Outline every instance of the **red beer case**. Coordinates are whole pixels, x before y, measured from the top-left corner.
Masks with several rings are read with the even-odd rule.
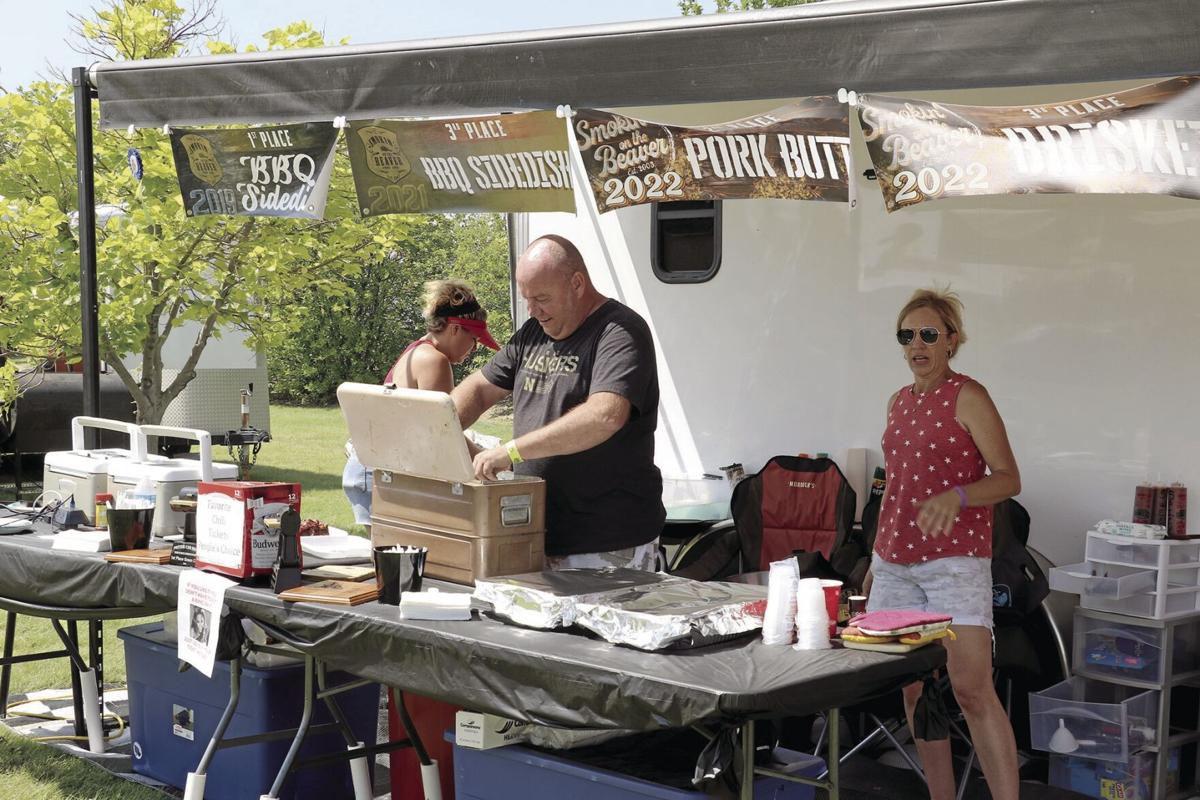
[[[289,507],[300,513],[301,484],[248,481],[200,482],[198,486],[198,501],[196,523],[196,567],[241,580],[271,573],[278,551],[279,535],[277,529],[268,528],[264,522],[266,518],[277,516]]]

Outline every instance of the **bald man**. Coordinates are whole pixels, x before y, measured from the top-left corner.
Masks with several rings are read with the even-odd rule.
[[[499,447],[477,453],[473,461],[477,479],[492,480],[503,470],[544,478],[547,483],[546,561],[551,569],[612,566],[651,570],[656,568],[659,535],[664,521],[661,476],[653,461],[659,390],[654,350],[648,325],[636,312],[595,290],[580,252],[568,239],[551,235],[534,240],[516,263],[516,284],[531,317],[483,369],[469,376],[451,393],[464,428],[510,393],[514,401],[514,439]]]

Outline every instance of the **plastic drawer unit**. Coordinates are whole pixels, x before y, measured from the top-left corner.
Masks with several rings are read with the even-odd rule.
[[[1049,760],[1049,785],[1059,788],[1068,789],[1090,797],[1101,798],[1119,798],[1123,800],[1151,800],[1153,793],[1154,757],[1149,754],[1134,754],[1126,764],[1067,756],[1050,755]],[[1164,795],[1170,795],[1178,787],[1180,750],[1176,747],[1170,752],[1167,782]]]
[[[1150,624],[1140,624],[1134,619],[1124,622],[1081,616],[1075,620],[1073,632],[1073,662],[1078,673],[1089,677],[1144,681],[1148,684],[1161,684],[1167,676],[1194,672],[1200,668],[1200,621],[1182,623],[1169,629]],[[1164,640],[1167,635],[1173,636],[1170,666],[1163,660]]]
[[[179,673],[175,641],[163,632],[161,622],[118,630],[125,647],[134,772],[183,788],[188,773],[196,768],[229,699],[230,685],[229,663],[217,661],[211,680],[192,668]],[[301,720],[305,670],[298,664],[268,668],[242,666],[240,703],[224,738],[229,739],[293,727]],[[209,768],[205,789],[205,800],[256,800],[269,790],[292,741],[288,738],[218,750]],[[348,761],[342,761],[294,771],[284,784],[280,800],[320,800],[354,796]],[[338,702],[359,741],[374,745],[379,698],[379,685],[369,684],[338,695]],[[298,759],[345,751],[345,742],[337,732],[308,735],[300,751]],[[327,708],[319,701],[314,708],[313,725],[331,722]],[[348,676],[332,674],[335,685]]]
[[[592,766],[523,746],[515,745],[485,750],[475,750],[454,745],[456,800],[564,800],[638,800],[645,797],[660,800],[690,800],[709,797],[706,793],[692,789],[679,788]],[[775,778],[761,777],[755,781],[754,800],[811,800],[814,796],[814,787]],[[826,770],[824,761],[819,758],[777,747],[773,754],[778,762],[771,767],[779,772],[815,778]]]
[[[1131,753],[1154,743],[1158,715],[1158,692],[1145,690],[1074,676],[1041,692],[1030,694],[1031,745],[1035,749],[1083,758],[1128,763]]]
[[[1080,594],[1083,608],[1161,620],[1200,611],[1200,540],[1141,540],[1090,531],[1087,535],[1085,563],[1050,570],[1052,588]]]

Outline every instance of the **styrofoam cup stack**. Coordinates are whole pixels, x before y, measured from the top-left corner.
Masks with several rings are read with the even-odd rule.
[[[793,649],[804,650],[830,649],[828,626],[829,622],[825,599],[825,594],[819,579],[809,578],[798,581],[796,596],[796,615],[795,619],[796,641]]]
[[[764,645],[788,645],[794,641],[794,623],[796,611],[796,592],[799,579],[798,564],[794,558],[790,558],[771,563],[768,575],[768,599],[762,628]]]

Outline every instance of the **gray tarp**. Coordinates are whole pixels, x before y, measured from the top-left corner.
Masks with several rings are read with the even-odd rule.
[[[796,652],[787,647],[767,647],[755,639],[671,654],[647,653],[572,634],[526,630],[485,618],[469,622],[426,622],[398,620],[398,608],[370,603],[351,608],[282,602],[267,590],[234,586],[225,595],[229,608],[285,631],[331,666],[409,691],[507,717],[571,727],[649,730],[725,720],[805,714],[846,705],[896,689],[945,663],[945,649],[931,646],[903,656],[852,650]],[[28,535],[0,537],[0,609],[6,599],[68,608],[110,606],[143,613],[148,609],[169,610],[174,608],[178,567],[107,563],[98,555],[50,551],[46,541]]]
[[[1195,0],[831,0],[788,9],[451,39],[94,65],[91,76],[99,91],[102,127],[281,122],[408,116],[434,116],[552,107],[563,102],[582,107],[610,107],[788,97],[832,93],[841,86],[859,91],[890,92],[1152,78],[1200,71],[1200,17]]]

